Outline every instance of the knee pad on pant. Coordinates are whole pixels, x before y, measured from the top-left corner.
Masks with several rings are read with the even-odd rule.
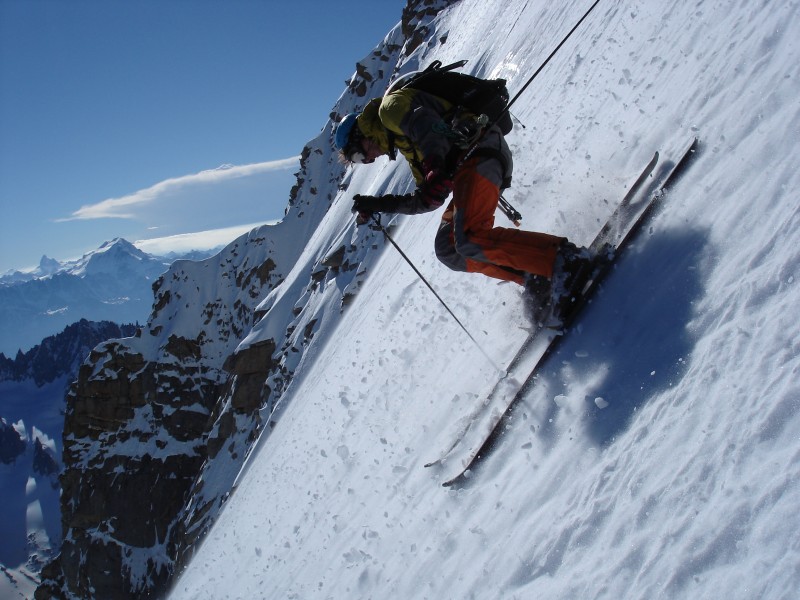
[[[468,233],[462,232],[454,237],[454,251],[464,260],[472,260],[480,262],[489,262],[485,255],[484,250],[481,246],[473,241]]]
[[[440,227],[435,238],[435,253],[438,260],[453,271],[465,272],[467,268],[465,259],[457,252],[453,242],[452,229],[452,224],[444,222]]]

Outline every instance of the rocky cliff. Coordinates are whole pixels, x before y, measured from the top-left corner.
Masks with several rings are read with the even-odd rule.
[[[320,135],[306,146],[284,219],[279,224],[264,226],[242,236],[213,258],[198,262],[178,261],[154,285],[154,308],[148,322],[133,338],[110,341],[94,349],[69,392],[64,439],[64,472],[61,478],[64,539],[60,555],[46,567],[36,598],[67,597],[161,598],[233,490],[254,442],[280,417],[282,395],[300,361],[312,359],[313,341],[325,314],[335,314],[358,289],[363,273],[357,268],[364,253],[375,245],[375,233],[332,232],[324,226],[337,191],[350,184],[331,144],[332,127],[344,115],[382,93],[403,58],[427,38],[433,16],[452,2],[444,0],[414,0],[403,9],[402,22],[360,63]],[[334,285],[341,291],[336,311],[316,304],[319,288]]]
[[[82,320],[65,328],[62,332],[46,338],[27,352],[18,352],[13,360],[0,353],[0,504],[3,508],[3,519],[0,523],[0,568],[5,576],[0,585],[0,598],[16,594],[23,597],[32,597],[41,567],[59,550],[61,538],[58,473],[61,469],[61,438],[64,422],[65,393],[69,384],[77,375],[79,367],[94,346],[105,340],[134,334],[136,326]]]
[[[35,385],[40,387],[63,376],[77,373],[80,365],[91,349],[100,342],[109,339],[133,335],[137,328],[133,325],[121,325],[108,321],[94,322],[83,319],[64,328],[62,332],[45,338],[28,352],[19,351],[13,360],[0,353],[0,381],[15,381],[32,380]]]

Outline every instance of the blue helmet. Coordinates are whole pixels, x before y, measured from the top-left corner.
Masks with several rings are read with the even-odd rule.
[[[350,113],[343,118],[336,128],[334,142],[337,149],[342,150],[347,147],[353,127],[356,123],[356,120],[360,113]]]

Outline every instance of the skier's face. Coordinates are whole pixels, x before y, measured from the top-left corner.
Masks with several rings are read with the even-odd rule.
[[[355,151],[351,153],[349,160],[354,163],[361,164],[370,164],[378,157],[384,154],[384,152],[379,145],[368,137],[362,137],[358,146]]]

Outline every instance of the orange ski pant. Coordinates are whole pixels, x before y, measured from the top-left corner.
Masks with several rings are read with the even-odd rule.
[[[445,211],[436,239],[436,252],[438,259],[453,270],[480,273],[490,277],[523,284],[526,272],[551,278],[558,247],[565,238],[548,234],[494,226],[494,220],[500,194],[500,186],[481,174],[479,168],[485,161],[475,159],[457,173],[454,182],[453,199]]]

